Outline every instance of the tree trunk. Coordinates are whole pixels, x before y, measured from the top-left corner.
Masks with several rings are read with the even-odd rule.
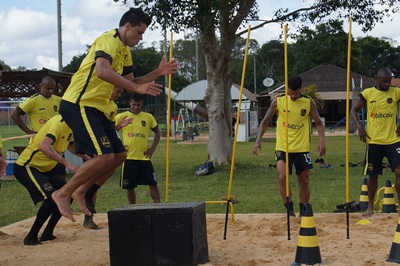
[[[219,64],[211,64],[217,69],[213,69],[212,75],[208,75],[207,81],[207,87],[205,101],[208,112],[209,120],[209,133],[208,152],[209,160],[214,162],[217,164],[227,164],[230,162],[232,153],[232,127],[231,104],[231,92],[230,90],[232,82],[223,78],[230,75],[222,72],[226,71],[226,68],[220,69],[218,68]]]
[[[202,39],[206,65],[207,79],[207,88],[205,98],[205,103],[207,108],[209,119],[209,133],[208,152],[209,160],[217,164],[228,164],[232,156],[232,140],[231,91],[232,79],[229,65],[234,44],[237,37],[235,33],[249,11],[254,4],[255,0],[246,0],[235,3],[241,8],[236,10],[236,17],[231,17],[232,13],[231,6],[227,3],[223,4],[223,1],[204,1],[208,5],[203,5],[199,12],[200,24],[200,35]],[[216,23],[216,19],[214,11],[215,6],[218,8],[219,23],[220,23],[218,30],[215,27]],[[218,39],[215,32],[219,30],[220,36]],[[214,6],[213,3],[220,3]]]

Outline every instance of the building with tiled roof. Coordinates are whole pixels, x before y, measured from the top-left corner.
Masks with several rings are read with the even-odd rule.
[[[303,79],[303,88],[315,84],[320,98],[324,100],[324,106],[323,110],[319,110],[320,116],[324,118],[326,124],[331,125],[343,119],[346,115],[347,76],[347,70],[330,64],[322,64],[298,75]],[[349,93],[350,97],[350,105],[352,98],[356,99],[360,91],[364,89],[375,85],[374,79],[354,72],[350,72],[350,89]],[[269,97],[272,99],[278,95],[284,93],[284,83],[282,82],[270,88],[259,93],[259,97]],[[267,106],[258,106],[265,113]],[[258,101],[262,103],[266,101]]]

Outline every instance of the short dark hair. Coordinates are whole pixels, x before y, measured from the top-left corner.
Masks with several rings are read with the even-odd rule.
[[[131,100],[138,101],[143,101],[142,95],[138,93],[132,93],[130,96],[130,97],[129,101],[133,101]]]
[[[288,87],[292,90],[297,90],[301,88],[302,86],[302,81],[301,77],[297,76],[292,76],[294,77],[290,77],[288,81]]]
[[[144,23],[148,26],[152,23],[152,18],[141,9],[139,8],[130,8],[128,11],[123,14],[120,20],[119,25],[120,27],[125,25],[128,21],[130,23],[132,27],[137,26],[138,26],[142,23]]]

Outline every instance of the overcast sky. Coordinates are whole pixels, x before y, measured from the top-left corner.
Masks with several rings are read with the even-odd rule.
[[[58,71],[57,22],[57,0],[0,0],[0,59],[13,68],[24,66],[29,69],[35,68],[40,70],[44,67]],[[62,0],[62,32],[63,62],[64,66],[69,63],[72,57],[86,51],[86,45],[90,45],[97,36],[110,29],[118,27],[118,23],[121,16],[128,8],[111,0]],[[396,21],[378,25],[373,31],[367,34],[377,37],[389,37],[400,43],[400,33],[398,27],[400,19],[398,15]],[[278,37],[282,30],[279,24],[270,24],[266,27],[251,32],[250,38],[255,39],[261,44]],[[271,0],[258,0],[260,7],[260,18],[269,19],[273,11],[281,7],[281,1]],[[151,46],[152,42],[164,39],[160,31],[147,29],[142,42],[147,46]],[[292,0],[284,2],[286,7],[292,9],[307,6],[307,2],[314,2],[310,0]],[[360,26],[353,24],[352,34],[356,37],[365,36]],[[174,33],[174,40],[181,38],[182,34]],[[343,27],[347,33],[348,29],[346,22]]]

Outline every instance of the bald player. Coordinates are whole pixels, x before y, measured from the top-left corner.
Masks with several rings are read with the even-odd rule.
[[[351,116],[357,127],[360,141],[367,143],[366,161],[364,168],[364,174],[368,176],[368,205],[367,209],[363,214],[364,217],[370,217],[374,212],[374,200],[378,184],[378,176],[382,174],[382,163],[384,156],[388,159],[391,169],[395,174],[395,185],[398,198],[398,202],[400,202],[400,141],[399,137],[400,133],[397,122],[398,103],[400,99],[400,88],[391,86],[393,75],[389,68],[385,67],[378,70],[376,78],[376,85],[362,91],[356,103],[351,110]],[[367,119],[368,131],[363,126],[358,115],[359,110],[366,105],[367,108]],[[398,211],[400,213],[400,207]]]
[[[31,96],[18,106],[14,110],[11,115],[12,120],[27,134],[34,134],[38,132],[44,125],[49,119],[58,114],[61,97],[54,95],[55,90],[57,84],[53,77],[49,76],[44,76],[40,84],[40,93],[37,93]],[[64,166],[60,164],[56,164],[54,171],[65,180],[66,175],[66,171]],[[28,115],[29,124],[30,128],[22,121],[22,116]]]
[[[56,87],[56,82],[53,77],[49,76],[45,76],[42,80],[40,84],[40,93],[37,93],[27,99],[22,103],[12,112],[11,117],[14,122],[27,134],[33,134],[37,133],[50,118],[58,114],[61,98],[54,94]],[[22,118],[23,114],[28,116],[30,128],[23,122]]]

